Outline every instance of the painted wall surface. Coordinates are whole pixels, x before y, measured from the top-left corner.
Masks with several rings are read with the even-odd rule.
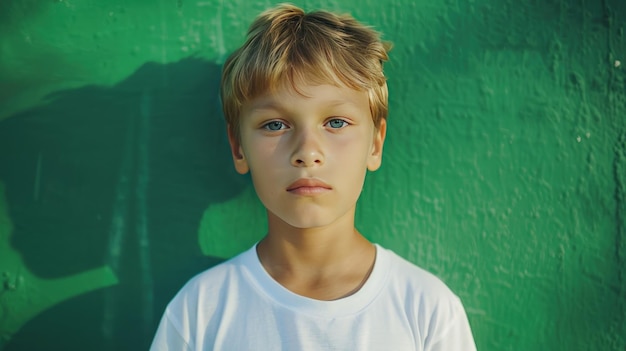
[[[358,227],[370,238],[440,276],[464,300],[479,350],[626,350],[626,3],[622,0],[450,0],[304,1],[293,2],[308,9],[324,8],[349,13],[382,31],[395,45],[387,70],[390,93],[389,130],[382,169],[368,176],[357,214]],[[221,65],[226,56],[242,43],[246,28],[257,13],[275,3],[271,1],[172,0],[142,1],[48,0],[2,0],[0,10],[0,350],[146,350],[165,304],[190,276],[247,248],[264,234],[265,218],[248,179],[234,174],[229,157],[217,92]]]

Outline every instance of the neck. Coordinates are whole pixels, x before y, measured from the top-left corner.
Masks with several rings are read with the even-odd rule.
[[[322,300],[331,300],[349,295],[358,290],[367,278],[375,260],[376,251],[373,245],[355,229],[353,219],[337,222],[325,227],[311,228],[296,228],[289,225],[275,217],[270,213],[268,217],[269,230],[267,236],[257,245],[257,253],[261,262],[268,273],[277,281],[288,289],[298,294]]]
[[[259,244],[258,248],[260,259],[267,258],[267,262],[273,265],[278,264],[282,266],[292,266],[301,265],[313,269],[320,270],[349,260],[351,255],[371,248],[372,244],[358,232],[354,225],[353,217],[347,216],[347,218],[323,227],[309,228],[296,228],[284,222],[268,212],[268,234]],[[270,255],[263,255],[270,252]]]

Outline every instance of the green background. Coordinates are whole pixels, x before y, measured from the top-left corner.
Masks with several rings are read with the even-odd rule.
[[[308,10],[320,8],[350,13],[381,31],[395,45],[386,69],[390,93],[389,130],[382,169],[368,176],[357,214],[358,226],[366,236],[440,276],[463,299],[479,350],[626,350],[626,3],[621,0],[441,0],[294,1]],[[222,61],[243,41],[246,28],[256,14],[275,3],[271,1],[111,0],[2,0],[0,10],[0,350],[140,350],[148,346],[165,304],[190,276],[247,248],[263,235],[265,220],[248,178],[236,175],[229,159],[217,89]]]

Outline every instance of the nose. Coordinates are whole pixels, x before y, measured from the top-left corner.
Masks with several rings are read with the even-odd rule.
[[[305,167],[318,166],[324,164],[324,154],[322,151],[322,144],[321,137],[317,131],[308,129],[306,130],[302,130],[297,133],[294,133],[295,139],[293,152],[291,156],[291,165],[298,167]]]

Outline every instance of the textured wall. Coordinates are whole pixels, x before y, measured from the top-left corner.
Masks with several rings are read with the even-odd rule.
[[[625,350],[626,338],[626,4],[622,0],[350,1],[293,1],[307,9],[324,8],[349,13],[381,30],[395,45],[387,70],[390,90],[390,122],[383,169],[369,175],[357,215],[358,227],[370,238],[442,277],[463,298],[480,350]],[[244,249],[261,237],[265,219],[247,178],[236,176],[231,168],[217,95],[221,61],[240,44],[251,18],[274,2],[161,0],[149,1],[3,0],[0,7],[0,349],[133,350],[146,349],[164,305],[190,276]]]

